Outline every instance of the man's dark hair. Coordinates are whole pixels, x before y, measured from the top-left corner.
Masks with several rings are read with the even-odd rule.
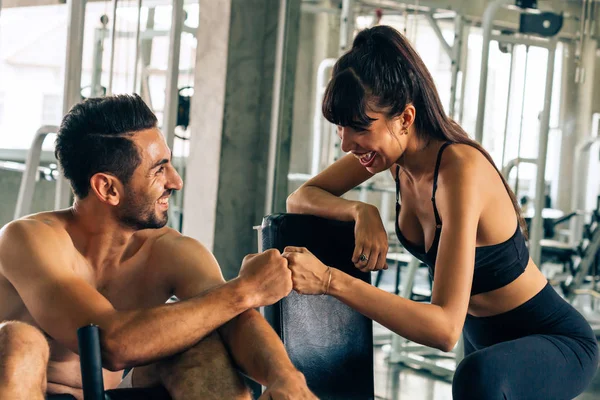
[[[90,188],[90,179],[94,174],[102,172],[111,174],[118,178],[123,184],[127,184],[141,161],[140,153],[131,139],[135,132],[156,127],[157,119],[155,115],[138,95],[117,95],[100,98],[90,98],[76,105],[66,114],[61,123],[56,141],[55,153],[65,176],[70,182],[75,195],[81,199],[88,195]]]

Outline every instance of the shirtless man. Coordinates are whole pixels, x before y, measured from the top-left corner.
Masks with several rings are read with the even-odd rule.
[[[171,163],[171,152],[157,126],[156,117],[138,96],[123,95],[89,100],[75,106],[64,118],[56,141],[56,155],[75,195],[74,206],[66,210],[36,214],[10,223],[0,231],[0,399],[44,400],[45,394],[66,393],[83,398],[78,354],[77,329],[90,323],[100,326],[105,388],[110,389],[119,386],[124,368],[135,367],[129,376],[134,387],[164,386],[174,399],[252,399],[237,369],[268,387],[261,399],[316,399],[307,387],[304,377],[291,363],[278,336],[254,308],[274,303],[292,291],[291,275],[286,260],[275,250],[248,256],[243,260],[239,277],[225,283],[215,258],[200,243],[166,227],[169,194],[182,188],[182,180]],[[173,294],[181,301],[164,304]]]

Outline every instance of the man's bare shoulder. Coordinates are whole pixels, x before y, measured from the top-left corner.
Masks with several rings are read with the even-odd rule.
[[[33,266],[43,265],[37,261],[52,258],[55,262],[65,263],[70,262],[74,247],[66,228],[68,219],[63,211],[57,212],[46,212],[32,215],[10,222],[0,229],[0,274],[4,275],[10,271],[6,268],[19,269],[24,265]]]
[[[56,211],[54,212],[44,212],[27,216],[10,222],[0,229],[0,241],[4,242],[8,241],[10,243],[14,241],[18,243],[24,240],[49,241],[54,245],[67,245],[72,244],[66,228],[68,220],[68,216],[66,211]]]

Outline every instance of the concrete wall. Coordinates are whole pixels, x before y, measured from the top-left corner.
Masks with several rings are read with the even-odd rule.
[[[227,279],[236,276],[244,256],[257,250],[257,241],[252,226],[260,224],[265,211],[265,197],[267,177],[267,162],[274,84],[275,51],[278,28],[278,0],[225,0],[221,1],[201,0],[195,79],[195,95],[192,103],[190,152],[185,180],[187,186],[184,198],[184,233],[199,240],[212,250]],[[287,175],[291,128],[291,105],[293,101],[300,3],[292,0],[289,4],[288,33],[283,59],[282,98],[279,113],[279,150],[275,173]],[[286,190],[276,178],[279,190]]]

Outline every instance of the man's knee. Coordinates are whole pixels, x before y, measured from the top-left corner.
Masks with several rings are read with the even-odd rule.
[[[47,361],[49,356],[49,345],[43,333],[38,329],[26,323],[16,321],[0,322],[0,353],[1,357],[16,356],[26,358],[33,357]]]
[[[479,351],[471,354],[460,363],[455,372],[452,385],[453,399],[458,400],[483,399],[490,400],[502,400],[505,398],[503,394],[504,389],[503,374],[497,370],[498,366],[493,365],[488,358],[486,353]]]

